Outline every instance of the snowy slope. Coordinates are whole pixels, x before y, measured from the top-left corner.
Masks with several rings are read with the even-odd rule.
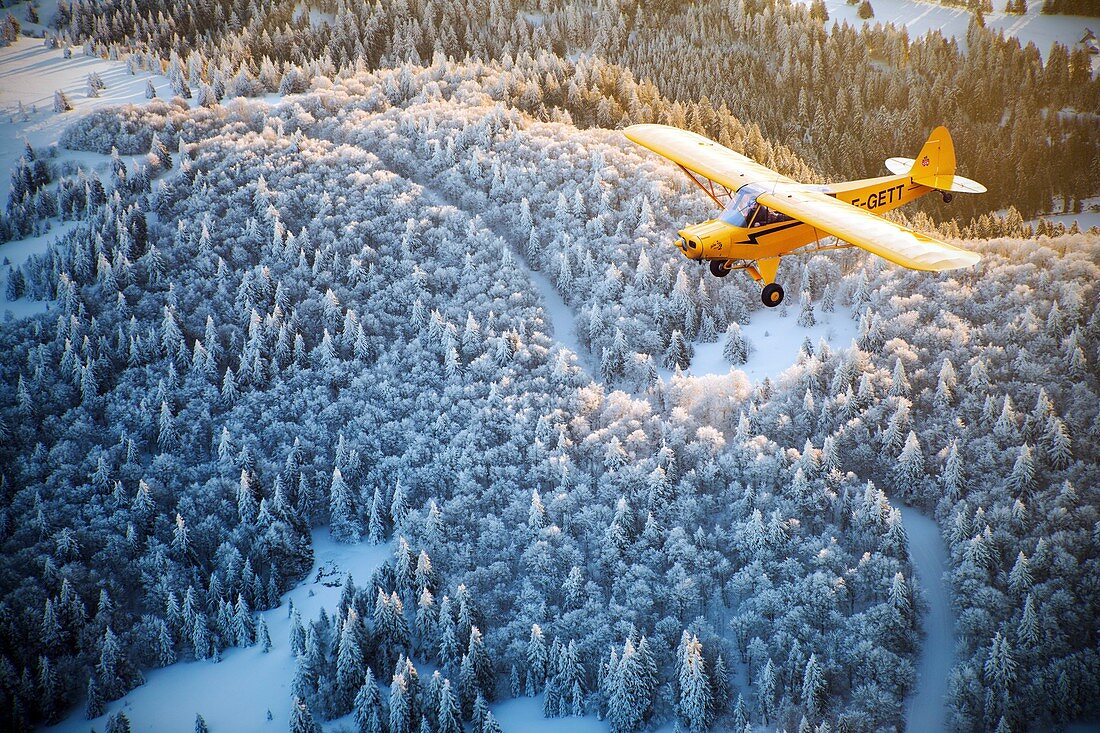
[[[38,236],[10,242],[0,245],[0,261],[3,265],[0,269],[0,316],[6,318],[10,316],[20,318],[47,311],[50,305],[48,301],[32,300],[26,296],[15,301],[8,301],[5,296],[10,267],[19,267],[32,255],[45,251],[51,242],[74,227],[76,222],[69,221],[61,223],[48,232]]]
[[[906,711],[906,730],[913,732],[946,730],[946,708],[949,676],[954,659],[953,642],[954,618],[944,577],[947,567],[947,554],[940,531],[934,520],[907,506],[896,504],[902,513],[902,520],[908,539],[908,548],[918,581],[928,603],[928,610],[922,621],[926,636],[921,647],[916,692],[909,698]]]
[[[971,14],[965,9],[916,0],[870,0],[875,16],[868,21],[864,21],[857,16],[858,5],[848,5],[846,0],[823,0],[830,16],[827,25],[844,20],[851,25],[858,25],[864,22],[903,25],[908,29],[911,39],[936,29],[945,36],[954,38],[964,45]],[[1056,15],[1045,15],[1040,12],[1042,2],[1032,2],[1026,15],[1007,15],[1003,13],[1004,1],[996,0],[994,12],[986,14],[985,21],[988,28],[1000,30],[1008,37],[1019,38],[1021,45],[1035,43],[1044,58],[1055,41],[1072,48],[1082,36],[1086,27],[1096,28],[1100,21],[1095,17]],[[799,0],[808,4],[811,0]]]
[[[62,50],[45,48],[42,39],[20,38],[17,42],[0,50],[0,171],[0,197],[6,200],[10,187],[9,172],[23,153],[24,141],[29,142],[36,150],[56,143],[65,127],[79,117],[103,107],[129,103],[145,103],[146,80],[151,77],[160,97],[171,97],[171,86],[166,77],[141,72],[132,76],[127,70],[125,62],[84,56],[80,48],[74,48],[72,58],[64,60]],[[87,77],[92,72],[97,72],[106,84],[99,97],[89,98],[86,93]],[[60,114],[53,112],[53,97],[55,90],[63,90],[74,109]],[[25,114],[19,115],[20,102]]]
[[[803,340],[808,337],[815,348],[822,338],[835,350],[847,348],[858,334],[858,322],[852,318],[850,310],[840,306],[832,313],[815,312],[816,325],[809,328],[797,325],[798,304],[792,303],[784,317],[781,308],[765,308],[753,312],[748,322],[741,325],[743,335],[751,349],[747,363],[738,367],[731,366],[722,353],[725,342],[724,332],[720,334],[718,343],[694,343],[695,354],[690,367],[690,374],[696,376],[726,374],[732,369],[743,371],[753,383],[768,377],[775,378],[795,363]]]
[[[24,153],[24,144],[29,142],[40,156],[57,143],[65,127],[78,118],[102,107],[131,103],[144,103],[146,80],[151,78],[160,95],[166,98],[171,92],[170,84],[164,76],[142,73],[130,75],[124,62],[83,56],[81,50],[75,48],[71,59],[63,59],[62,50],[46,48],[41,39],[21,38],[11,45],[0,49],[0,204],[6,203],[10,187],[10,172]],[[23,298],[14,302],[5,299],[9,265],[19,266],[30,256],[44,251],[57,235],[71,228],[71,224],[62,224],[44,235],[0,244],[0,263],[7,261],[0,270],[0,315],[26,316],[47,310],[47,303]],[[106,170],[109,157],[88,152],[58,151],[58,155],[50,161],[55,167],[64,162],[72,162],[88,170]],[[97,72],[107,85],[98,98],[90,98],[85,94],[87,75]],[[59,89],[65,92],[74,109],[61,115],[53,111],[53,93]],[[129,165],[134,156],[122,156]]]
[[[389,545],[344,544],[336,543],[325,529],[313,533],[314,565],[306,579],[283,597],[283,605],[261,614],[267,623],[272,641],[272,650],[265,655],[258,646],[227,650],[219,664],[209,661],[182,662],[148,672],[146,683],[108,706],[105,716],[89,721],[79,709],[57,726],[47,729],[59,733],[86,733],[91,728],[103,730],[108,716],[119,710],[124,710],[134,730],[173,733],[193,733],[196,714],[201,714],[212,731],[232,731],[236,733],[283,731],[288,729],[291,698],[290,690],[296,665],[289,647],[289,603],[300,611],[303,621],[316,619],[322,607],[332,613],[338,603],[344,578],[349,572],[357,583],[365,583],[391,553]],[[266,720],[269,710],[273,720]]]
[[[1100,212],[1091,211],[1078,214],[1060,214],[1050,215],[1042,217],[1048,221],[1061,223],[1069,228],[1076,221],[1080,230],[1085,231],[1094,227],[1100,227]],[[1029,223],[1035,224],[1038,220],[1033,220]]]

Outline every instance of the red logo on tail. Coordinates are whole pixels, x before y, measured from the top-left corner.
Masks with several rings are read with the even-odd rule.
[[[921,161],[921,167],[925,167],[929,166],[930,162],[930,160],[928,156],[924,156]]]

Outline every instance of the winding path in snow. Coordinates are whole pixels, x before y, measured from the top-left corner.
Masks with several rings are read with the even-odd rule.
[[[422,176],[418,176],[386,158],[381,150],[374,148],[365,148],[382,162],[385,169],[420,188],[421,196],[437,206],[456,209],[470,219],[478,218],[484,227],[508,246],[514,258],[528,274],[543,298],[543,307],[551,327],[550,335],[560,346],[576,354],[578,366],[591,376],[598,371],[592,361],[594,357],[580,344],[572,310],[545,274],[531,266],[521,248],[514,244],[521,237],[498,216],[481,213],[476,214],[463,207],[460,203],[429,184]]]
[[[955,621],[944,576],[947,568],[947,553],[939,528],[934,520],[915,509],[898,503],[907,537],[909,553],[914,567],[916,578],[924,590],[929,609],[922,621],[925,636],[918,661],[916,690],[908,699],[905,715],[906,730],[913,733],[946,730],[948,681],[954,660],[954,645],[953,636]]]

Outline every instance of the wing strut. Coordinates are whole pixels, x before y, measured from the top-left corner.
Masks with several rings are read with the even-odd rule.
[[[720,209],[724,209],[726,205],[717,197],[720,195],[730,199],[732,196],[730,190],[724,186],[719,185],[721,192],[715,193],[715,183],[707,178],[706,184],[701,183],[692,172],[688,168],[681,164],[677,163],[677,165],[692,182],[711,198]]]

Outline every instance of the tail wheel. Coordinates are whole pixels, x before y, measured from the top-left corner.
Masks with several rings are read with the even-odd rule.
[[[949,192],[942,192],[942,199],[945,204],[950,204],[953,199],[953,194]]]
[[[711,274],[716,277],[723,278],[727,276],[731,270],[728,267],[728,260],[711,260],[709,265]]]
[[[784,296],[784,289],[777,283],[771,283],[764,287],[761,294],[761,299],[764,305],[768,307],[776,307],[782,303]]]

